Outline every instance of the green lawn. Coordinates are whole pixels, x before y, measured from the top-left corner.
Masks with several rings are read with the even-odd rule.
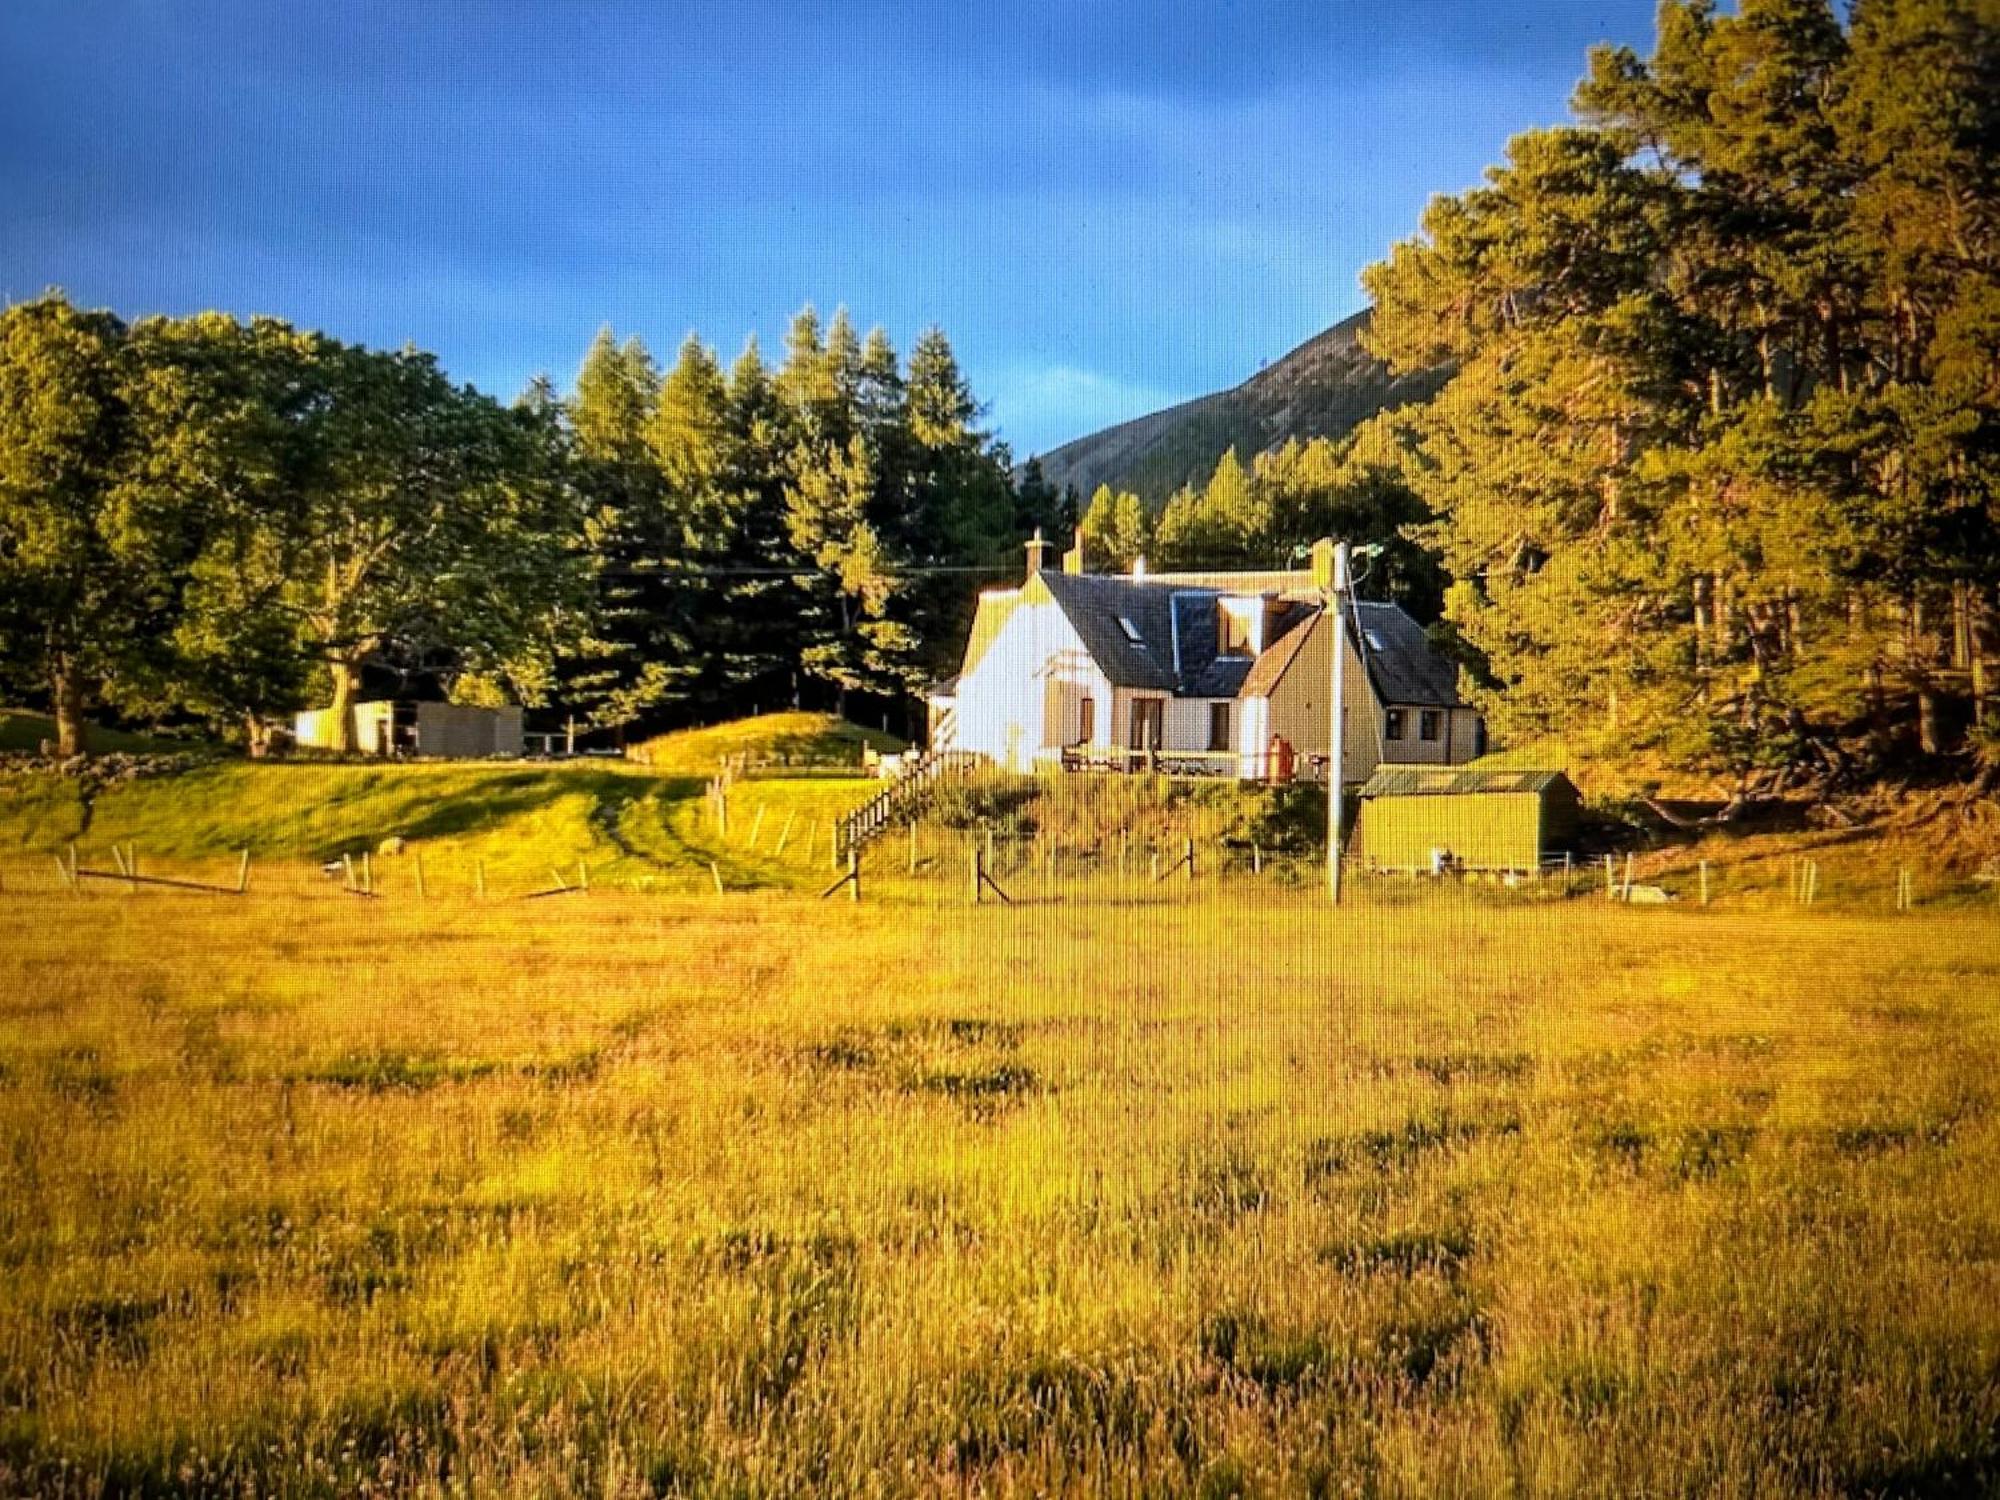
[[[434,885],[472,884],[480,871],[499,887],[548,886],[555,870],[568,880],[582,862],[595,882],[706,884],[719,872],[731,887],[808,886],[818,878],[827,850],[827,824],[875,792],[874,781],[823,776],[741,782],[732,794],[732,822],[726,832],[708,810],[700,778],[592,759],[562,763],[371,764],[218,762],[178,775],[115,784],[86,802],[86,790],[74,779],[28,774],[0,779],[0,851],[41,857],[79,841],[86,864],[109,865],[109,845],[134,845],[143,859],[187,869],[226,865],[246,848],[260,865],[303,866],[369,852],[381,879],[411,881],[419,853]],[[775,847],[788,819],[793,829],[781,856]],[[399,856],[379,852],[391,840],[404,841]]]
[[[755,761],[776,761],[802,765],[860,767],[864,745],[886,754],[903,750],[906,744],[893,736],[862,727],[828,714],[784,711],[697,729],[679,731],[643,742],[634,749],[637,757],[655,769],[682,771],[707,777],[714,774],[723,758],[747,754]]]

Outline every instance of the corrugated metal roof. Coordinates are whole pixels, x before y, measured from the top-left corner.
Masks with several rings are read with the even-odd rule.
[[[1475,795],[1480,794],[1541,793],[1558,784],[1569,784],[1561,771],[1524,769],[1485,770],[1465,767],[1385,766],[1378,767],[1361,791],[1362,797]]]

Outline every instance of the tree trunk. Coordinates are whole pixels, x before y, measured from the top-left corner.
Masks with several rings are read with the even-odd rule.
[[[1984,598],[1976,595],[1969,600],[1967,628],[1971,703],[1974,726],[1983,733],[1988,724],[1987,705],[1985,606]]]
[[[271,725],[260,713],[251,711],[244,714],[244,725],[246,752],[250,759],[262,759],[268,756],[271,743]]]
[[[1924,601],[1920,595],[1911,601],[1907,617],[1906,649],[1916,704],[1919,748],[1924,755],[1938,755],[1941,751],[1941,743],[1937,695],[1931,672],[1932,652]]]
[[[332,742],[329,748],[340,754],[350,754],[354,748],[354,732],[353,711],[358,682],[358,663],[352,658],[334,657],[329,660],[332,694],[328,712],[332,720]]]
[[[57,754],[64,759],[88,753],[88,728],[84,717],[83,688],[80,672],[74,660],[66,654],[58,654],[51,673],[52,709],[57,735]]]

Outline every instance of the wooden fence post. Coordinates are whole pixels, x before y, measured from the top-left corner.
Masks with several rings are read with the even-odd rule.
[[[350,891],[356,890],[354,865],[351,853],[343,852],[341,857],[342,861],[344,880],[343,889]]]
[[[766,809],[761,803],[756,811],[747,845],[754,850],[757,846]]]
[[[1629,904],[1631,898],[1634,858],[1633,854],[1628,851],[1625,860],[1622,893],[1622,899]]]
[[[1190,837],[1185,840],[1184,858],[1186,871],[1186,879],[1190,884],[1194,881],[1196,874],[1196,848],[1194,839]]]
[[[1605,893],[1607,900],[1614,900],[1616,892],[1613,855],[1607,852],[1604,857]]]
[[[413,853],[413,868],[418,897],[420,901],[427,900],[427,888],[421,851],[416,849]]]
[[[715,893],[719,896],[724,895],[724,887],[723,880],[716,862],[711,859],[709,866]]]
[[[970,874],[969,891],[971,904],[975,905],[982,904],[983,868],[982,857],[977,840],[970,842],[968,853]]]
[[[372,876],[372,861],[370,851],[364,850],[362,856],[363,885],[367,893],[371,896],[375,894]]]
[[[796,810],[789,811],[780,832],[774,852],[775,856],[782,856],[787,845],[796,816]]]
[[[1261,877],[1262,862],[1261,855],[1261,843],[1253,842],[1252,874]]]
[[[860,854],[858,848],[848,850],[848,863],[849,897],[851,903],[858,903],[861,899],[861,885]]]
[[[1705,908],[1709,905],[1710,896],[1709,865],[1707,859],[1702,859],[1699,863],[1699,875],[1700,905]]]
[[[578,863],[578,886],[582,892],[586,893],[590,890],[589,873],[586,861],[580,859]]]
[[[917,840],[917,824],[913,817],[908,826],[908,873],[912,876],[916,875],[918,863]]]

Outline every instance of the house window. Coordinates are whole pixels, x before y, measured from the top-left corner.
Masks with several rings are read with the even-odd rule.
[[[1225,656],[1243,656],[1253,654],[1253,622],[1248,613],[1232,609],[1218,600],[1217,606],[1217,654]]]
[[[1364,629],[1362,633],[1368,648],[1378,654],[1384,653],[1387,649],[1380,635],[1372,629]]]
[[[1420,714],[1420,736],[1422,740],[1435,742],[1441,738],[1443,714],[1436,710],[1423,710]]]
[[[1135,622],[1129,616],[1119,615],[1118,622],[1124,635],[1131,644],[1138,645],[1143,645],[1143,638]]]
[[[1129,746],[1134,751],[1156,750],[1161,747],[1163,720],[1164,698],[1136,698],[1131,701]]]
[[[1391,707],[1385,711],[1385,739],[1392,741],[1404,740],[1406,733],[1406,713],[1404,709]]]
[[[1077,744],[1090,745],[1095,739],[1095,699],[1087,696],[1080,700]]]
[[[1231,705],[1227,702],[1214,702],[1210,707],[1209,751],[1228,751],[1231,747]]]

